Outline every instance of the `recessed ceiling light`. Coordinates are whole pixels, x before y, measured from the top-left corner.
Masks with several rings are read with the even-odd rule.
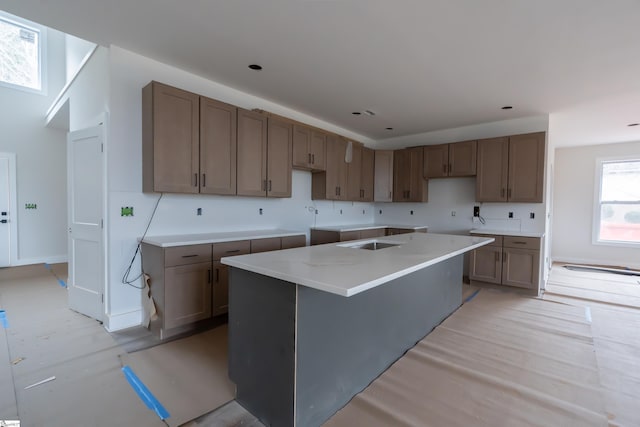
[[[354,115],[361,115],[361,112],[356,111],[351,113]]]
[[[630,127],[631,127],[640,125],[640,123],[632,123],[630,124],[626,125]]]
[[[386,130],[393,130],[393,127],[387,127]]]
[[[364,113],[367,115],[373,117],[371,116],[375,116],[375,113],[373,111],[369,110],[365,110]]]
[[[508,110],[513,109],[513,106],[510,106],[509,105],[501,107],[502,110]]]
[[[255,70],[257,71],[262,70],[262,66],[261,66],[257,64],[252,64],[248,66],[250,69]]]

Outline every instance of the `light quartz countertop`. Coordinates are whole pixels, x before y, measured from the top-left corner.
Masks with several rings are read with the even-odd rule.
[[[506,230],[484,229],[471,229],[470,234],[500,235],[502,236],[529,237],[542,238],[545,233],[541,232],[532,232],[520,231]]]
[[[490,243],[495,239],[482,237],[419,233],[411,233],[371,239],[365,239],[253,254],[221,258],[223,264],[316,289],[347,297],[354,295],[429,266]],[[356,249],[350,246],[372,241],[395,243],[400,245],[377,250]]]
[[[350,224],[346,225],[340,225],[318,226],[310,228],[313,230],[325,231],[338,232],[343,232],[363,230],[371,229],[390,228],[412,229],[415,230],[428,229],[428,226],[418,225],[409,225],[387,224]]]
[[[306,232],[278,229],[271,229],[267,230],[256,230],[225,232],[188,234],[176,235],[154,236],[146,236],[141,242],[161,247],[170,247],[190,245],[216,243],[232,241],[248,240],[275,237],[283,237],[301,235],[306,235]]]

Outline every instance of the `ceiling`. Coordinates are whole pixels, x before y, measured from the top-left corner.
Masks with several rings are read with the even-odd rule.
[[[598,142],[640,141],[640,126],[626,127],[630,123],[640,122],[640,3],[636,0],[397,0],[193,0],[186,2],[163,0],[0,0],[0,9],[107,47],[112,44],[281,104],[362,135],[378,140],[508,119],[551,114],[571,118],[562,129],[559,145],[572,145],[585,136]],[[261,64],[262,71],[249,70],[248,64]],[[371,110],[376,116],[351,114]],[[618,96],[624,98],[624,107],[615,102]],[[580,111],[588,112],[582,121]],[[500,109],[508,104],[512,110]]]

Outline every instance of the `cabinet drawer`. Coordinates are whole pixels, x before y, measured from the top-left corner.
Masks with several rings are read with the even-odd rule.
[[[302,247],[306,246],[306,235],[299,235],[297,236],[286,236],[281,238],[281,249],[286,249],[293,248]]]
[[[212,244],[212,256],[213,260],[220,260],[222,257],[239,255],[248,254],[250,253],[251,245],[249,240],[244,240],[240,241],[235,241],[219,243]]]
[[[490,243],[485,246],[495,246],[502,247],[503,245],[503,236],[496,235],[482,234],[475,234],[475,233],[471,235],[475,237],[479,237],[494,238],[494,242]]]
[[[385,228],[380,228],[376,229],[369,229],[361,230],[360,233],[360,239],[371,238],[381,237],[385,236],[385,232],[386,232]]]
[[[201,245],[190,245],[165,248],[164,254],[165,262],[165,267],[192,264],[206,262],[210,262],[212,253],[210,244],[203,244]]]
[[[341,242],[345,241],[356,240],[360,239],[360,231],[348,231],[346,232],[341,232],[340,235],[340,240]]]
[[[504,236],[503,245],[504,247],[515,248],[529,249],[540,250],[540,238],[529,237]]]
[[[281,237],[275,237],[273,238],[266,238],[251,240],[250,248],[252,253],[256,253],[272,251],[279,250],[281,249]]]

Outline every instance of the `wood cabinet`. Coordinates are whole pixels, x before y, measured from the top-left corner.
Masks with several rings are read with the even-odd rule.
[[[221,258],[227,256],[233,256],[251,253],[251,240],[241,240],[235,241],[216,243],[212,244],[212,259],[214,275],[213,282],[213,287],[212,314],[215,316],[227,313],[228,309],[228,289],[229,285],[228,278],[228,267],[220,262]]]
[[[200,148],[199,105],[200,99],[198,95],[156,82],[152,82],[143,88],[142,95],[143,171],[143,192],[199,193],[200,161]]]
[[[236,132],[237,110],[235,106],[204,97],[200,97],[200,154],[199,158],[200,184],[200,194],[236,195],[236,171],[237,137]]]
[[[427,228],[421,228],[417,229],[411,228],[404,228],[390,227],[386,229],[386,234],[387,236],[412,233],[414,232],[427,233]]]
[[[347,164],[345,161],[345,157],[347,142],[344,138],[330,135],[327,139],[326,146],[326,170],[321,172],[315,172],[312,176],[312,200],[324,199],[329,200],[347,200]]]
[[[239,109],[238,114],[237,175],[237,194],[245,196],[272,197],[291,197],[291,160],[292,126],[288,123],[272,119],[268,119],[260,113]]]
[[[375,228],[357,229],[346,231],[311,230],[311,245],[315,245],[347,241],[370,238],[382,237],[386,235],[386,227]]]
[[[478,140],[477,157],[476,202],[514,202],[541,203],[543,195],[545,136],[544,132],[489,139]]]
[[[435,178],[472,176],[476,175],[477,141],[469,141],[445,144],[426,146],[424,148],[423,174],[426,179]]]
[[[428,183],[423,177],[423,147],[415,147],[394,151],[394,180],[393,202],[428,202]]]
[[[375,150],[374,155],[374,202],[393,202],[393,165],[394,163],[393,150]]]
[[[482,237],[495,237],[495,242],[472,251],[470,255],[470,261],[469,276],[472,284],[479,282],[511,286],[528,289],[537,293],[539,288],[539,284],[541,260],[541,238],[487,235]]]
[[[352,155],[351,162],[347,164],[347,176],[348,196],[347,200],[366,202],[373,201],[374,173],[374,157],[373,150],[360,145],[352,143]]]
[[[327,134],[325,133],[300,124],[293,124],[293,131],[292,167],[300,169],[317,171],[325,170],[326,164],[325,154]]]

